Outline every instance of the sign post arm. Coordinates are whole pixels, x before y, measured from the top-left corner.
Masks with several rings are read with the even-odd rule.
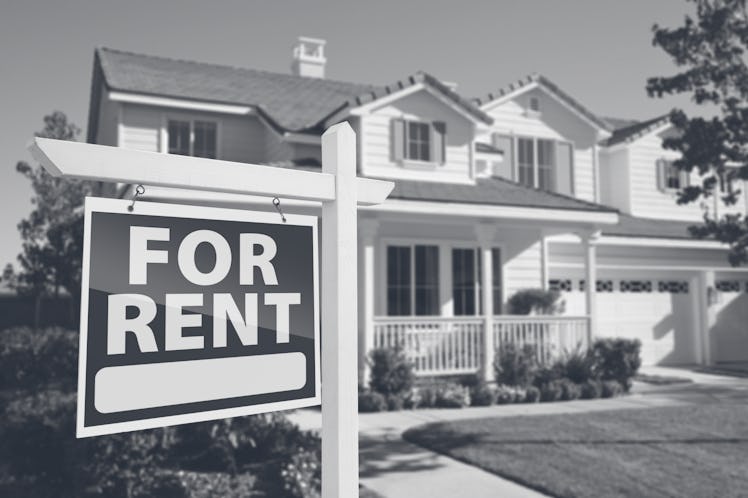
[[[321,242],[321,276],[322,412],[322,498],[338,498],[358,496],[357,340],[357,223],[356,152],[355,133],[346,121],[329,128],[322,137],[322,172],[335,175],[335,200],[322,203]]]

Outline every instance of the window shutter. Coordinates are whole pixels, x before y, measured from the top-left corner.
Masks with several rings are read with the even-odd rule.
[[[681,170],[679,174],[680,175],[680,179],[679,181],[681,190],[682,189],[688,187],[690,184],[690,173],[687,171]]]
[[[656,165],[657,187],[659,191],[665,191],[667,186],[666,179],[666,172],[667,162],[663,159],[659,159],[656,161]]]
[[[509,135],[503,135],[495,132],[492,137],[493,146],[503,151],[503,157],[501,162],[495,162],[493,174],[497,176],[512,180],[514,179],[514,156],[513,137]]]
[[[431,130],[431,135],[432,161],[440,165],[445,163],[446,137],[446,122],[436,121],[432,123]]]
[[[567,142],[555,142],[556,159],[555,184],[555,191],[565,195],[573,196],[574,192],[573,185],[573,147],[571,143]]]
[[[401,119],[392,119],[392,126],[391,140],[392,150],[392,158],[393,162],[401,162],[404,158],[405,136],[405,121]]]

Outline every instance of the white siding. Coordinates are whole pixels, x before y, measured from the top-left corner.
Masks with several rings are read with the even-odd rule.
[[[152,152],[159,152],[160,148],[160,132],[162,121],[162,111],[156,108],[133,105],[126,105],[122,104],[122,121],[121,136],[122,140],[121,147]]]
[[[519,234],[508,243],[504,252],[504,302],[519,290],[531,288],[542,288],[541,244],[538,240],[539,233],[528,234],[524,237],[519,237]]]
[[[422,90],[380,107],[368,115],[361,117],[360,129],[362,157],[361,168],[366,176],[406,179],[418,179],[431,181],[462,182],[471,181],[470,171],[471,151],[473,140],[473,127],[472,123],[425,90]],[[391,121],[398,118],[424,121],[428,122],[439,121],[446,122],[446,151],[445,164],[424,168],[409,167],[397,164],[392,160]]]
[[[590,201],[595,201],[594,146],[596,142],[596,130],[557,101],[541,90],[535,89],[493,107],[483,109],[494,119],[493,131],[511,135],[544,138],[569,141],[574,144],[574,192],[576,197]],[[529,97],[540,98],[541,110],[540,115],[532,115],[527,113]],[[483,136],[480,141],[490,141],[490,136]]]
[[[629,173],[629,155],[627,149],[620,149],[613,152],[607,152],[603,150],[600,155],[600,186],[601,194],[600,203],[619,209],[625,213],[631,213],[631,195]]]

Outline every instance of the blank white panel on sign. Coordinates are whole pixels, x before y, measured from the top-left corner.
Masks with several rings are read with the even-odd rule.
[[[306,359],[304,354],[296,352],[246,357],[220,358],[162,363],[131,365],[104,368],[97,373],[95,379],[95,406],[99,412],[108,413],[254,395],[295,390],[303,387],[306,382]]]

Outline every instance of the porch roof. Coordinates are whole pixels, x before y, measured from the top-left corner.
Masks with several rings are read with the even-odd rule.
[[[394,189],[388,198],[393,199],[414,200],[502,206],[515,206],[548,209],[606,212],[617,213],[617,209],[547,191],[528,187],[512,181],[496,177],[477,179],[475,185],[469,184],[457,184],[407,180],[396,180]]]
[[[602,229],[602,235],[607,236],[637,237],[656,238],[685,239],[693,239],[689,232],[688,227],[699,224],[696,222],[692,222],[643,218],[619,213],[619,224],[607,226]]]

